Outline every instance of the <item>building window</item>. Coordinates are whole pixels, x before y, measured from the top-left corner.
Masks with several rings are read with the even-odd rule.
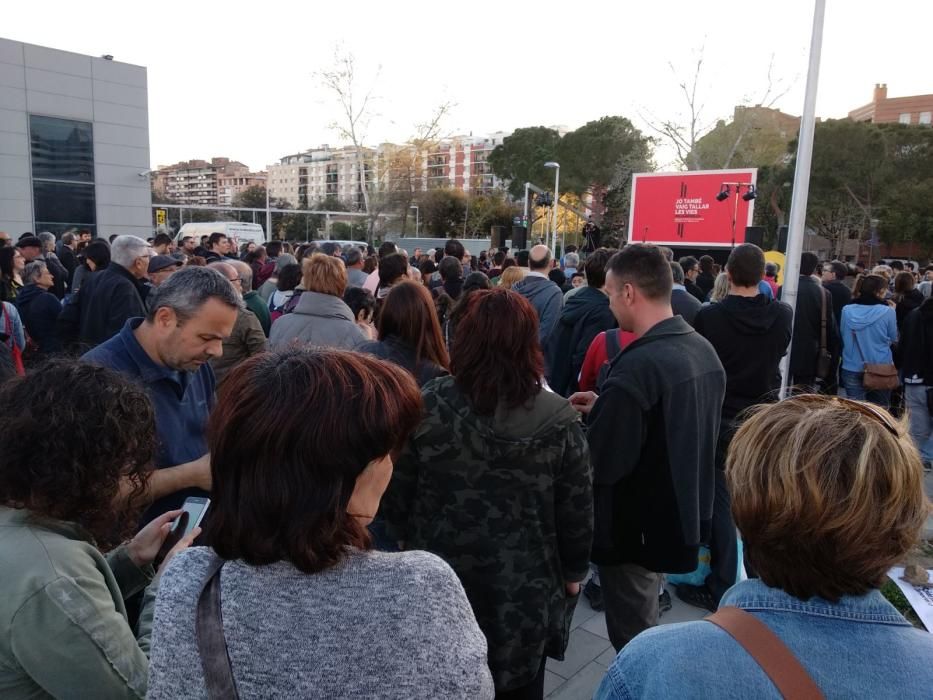
[[[918,123],[924,125],[931,125],[931,117],[933,114],[929,111],[919,113],[919,119]]]
[[[911,122],[911,113],[902,113],[899,117],[899,124],[905,124],[909,125]]]
[[[93,136],[91,123],[36,115],[30,115],[31,160],[35,226],[36,230],[60,233],[73,226],[96,234],[96,206],[94,180]]]

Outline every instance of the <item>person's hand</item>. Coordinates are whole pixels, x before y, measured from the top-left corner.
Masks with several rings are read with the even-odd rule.
[[[184,512],[183,510],[174,510],[159,516],[150,522],[138,532],[134,538],[127,543],[126,547],[128,556],[138,568],[146,566],[154,561],[161,547],[172,528],[172,522]]]
[[[586,392],[578,392],[573,394],[568,398],[572,408],[585,415],[590,413],[598,397],[596,393],[591,391]]]
[[[178,542],[167,554],[163,560],[157,572],[158,577],[164,572],[174,555],[190,546],[193,542],[201,533],[201,527],[196,527]]]
[[[191,486],[206,491],[210,491],[212,487],[211,465],[210,454],[208,453],[188,464],[191,471]]]
[[[572,597],[577,596],[580,592],[581,588],[581,584],[578,582],[565,582],[565,588],[567,595]]]
[[[378,333],[375,327],[371,322],[367,321],[358,321],[357,324],[362,331],[367,340],[372,341],[378,339]]]

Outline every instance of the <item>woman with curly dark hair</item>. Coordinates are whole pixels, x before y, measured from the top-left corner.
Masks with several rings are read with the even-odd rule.
[[[544,362],[538,339],[538,316],[529,302],[516,292],[498,289],[473,292],[451,345],[451,376],[433,380],[424,386],[425,417],[399,458],[382,509],[390,534],[406,548],[434,551],[452,566],[463,584],[489,648],[489,663],[499,698],[542,698],[546,656],[563,659],[571,616],[582,581],[588,572],[593,512],[592,480],[586,441],[579,421],[568,401],[544,388]]]
[[[111,370],[73,361],[51,361],[27,380],[13,379],[0,386],[0,588],[0,694],[13,697],[64,696],[86,693],[98,697],[144,697],[147,683],[147,654],[155,587],[152,564],[168,534],[172,522],[182,511],[172,511],[152,521],[124,545],[118,546],[133,530],[144,499],[145,481],[153,457],[154,412],[145,391]],[[129,625],[123,600],[146,588],[137,633]],[[200,530],[196,529],[171,552],[185,547]]]
[[[294,347],[250,358],[231,372],[221,388],[208,431],[212,459],[213,503],[205,533],[213,548],[195,547],[179,555],[163,577],[156,610],[148,699],[232,696],[206,679],[198,648],[205,631],[227,654],[226,670],[239,697],[492,698],[485,644],[461,585],[446,563],[426,552],[386,553],[372,551],[367,530],[392,473],[392,454],[417,425],[423,404],[412,376],[389,364],[359,353]],[[198,604],[219,588],[223,607]]]

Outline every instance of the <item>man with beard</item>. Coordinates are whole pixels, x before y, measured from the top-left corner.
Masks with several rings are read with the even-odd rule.
[[[204,432],[209,413],[214,403],[215,379],[209,361],[222,354],[222,343],[232,332],[237,316],[239,297],[232,284],[215,270],[199,267],[187,267],[177,272],[152,292],[150,308],[145,318],[130,318],[117,335],[84,355],[82,360],[114,369],[127,375],[145,387],[154,405],[157,437],[155,468],[148,480],[149,496],[154,502],[142,521],[180,507],[188,496],[205,496],[210,488],[210,463]]]

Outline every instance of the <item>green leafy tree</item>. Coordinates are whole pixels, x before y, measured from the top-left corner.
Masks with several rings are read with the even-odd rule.
[[[561,138],[556,130],[541,126],[517,129],[489,154],[488,164],[498,177],[508,182],[508,191],[515,199],[524,196],[524,182],[530,182],[542,188],[548,188],[554,182],[554,172],[544,167],[545,162],[557,160],[558,148]]]
[[[422,235],[444,237],[462,235],[464,217],[466,213],[466,196],[462,191],[449,188],[439,188],[426,191],[420,194],[418,203],[422,224]]]

